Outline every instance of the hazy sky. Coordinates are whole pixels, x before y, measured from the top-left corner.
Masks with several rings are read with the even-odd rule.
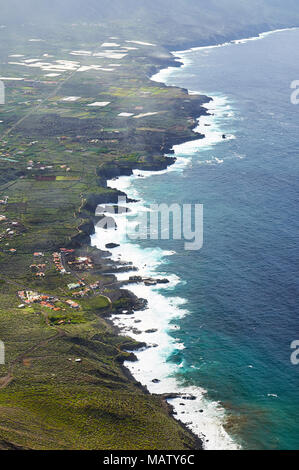
[[[299,0],[175,0],[54,0],[0,0],[1,22],[5,22],[7,19],[20,21],[38,18],[66,21],[93,19],[103,20],[116,18],[125,20],[139,17],[158,20],[169,17],[179,22],[192,22],[201,20],[212,24],[218,22],[218,18],[222,17],[222,22],[233,21],[244,23],[271,21],[290,21],[299,17]]]

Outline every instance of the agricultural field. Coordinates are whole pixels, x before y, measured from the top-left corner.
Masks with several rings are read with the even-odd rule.
[[[53,449],[176,449],[195,448],[198,444],[193,435],[172,419],[163,397],[150,395],[131,377],[122,364],[127,359],[134,360],[134,354],[129,352],[141,346],[131,339],[119,336],[109,322],[109,314],[121,311],[123,304],[133,309],[135,300],[128,291],[118,288],[113,275],[107,275],[107,257],[90,246],[90,236],[93,232],[96,205],[113,199],[117,194],[106,186],[106,179],[116,169],[129,171],[134,168],[155,169],[165,168],[170,161],[163,155],[170,152],[172,145],[194,138],[193,129],[206,97],[190,96],[183,90],[154,83],[149,78],[155,71],[174,63],[171,54],[156,41],[150,46],[131,41],[132,33],[123,31],[115,43],[110,37],[115,35],[105,27],[66,26],[54,34],[51,30],[0,30],[1,80],[5,82],[6,100],[0,111],[0,336],[6,346],[6,366],[0,366],[0,448]]]

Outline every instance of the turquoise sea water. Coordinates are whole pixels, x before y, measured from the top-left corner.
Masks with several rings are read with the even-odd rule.
[[[190,313],[177,321],[181,329],[174,334],[187,348],[173,351],[166,359],[179,365],[179,376],[185,383],[202,387],[208,391],[209,399],[222,402],[228,413],[227,430],[247,448],[270,449],[294,449],[299,447],[299,367],[290,363],[291,342],[299,338],[298,316],[299,266],[299,144],[299,107],[290,103],[291,81],[299,79],[299,30],[277,32],[258,40],[214,48],[193,50],[182,55],[187,65],[163,75],[167,84],[180,86],[215,97],[222,103],[222,110],[213,125],[219,132],[236,137],[202,147],[188,155],[189,163],[182,172],[171,172],[133,181],[134,186],[143,200],[150,202],[202,203],[204,207],[204,247],[199,251],[185,251],[182,241],[141,241],[142,248],[157,247],[176,251],[163,266],[163,271],[176,274],[182,281],[168,295],[187,299],[184,308]]]

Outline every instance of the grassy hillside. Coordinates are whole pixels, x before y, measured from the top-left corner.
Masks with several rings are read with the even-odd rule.
[[[160,169],[168,163],[163,156],[173,145],[195,138],[193,131],[204,97],[190,96],[183,90],[151,82],[148,77],[157,69],[173,63],[164,45],[194,44],[269,28],[299,23],[299,6],[293,1],[268,1],[198,0],[127,0],[77,1],[11,0],[2,4],[0,33],[1,76],[16,78],[6,82],[6,104],[0,110],[1,131],[0,150],[0,335],[6,346],[6,365],[0,367],[0,448],[55,449],[192,449],[199,447],[198,440],[171,418],[162,396],[149,396],[127,373],[121,364],[127,359],[135,359],[129,352],[139,345],[129,338],[118,336],[105,319],[112,312],[120,315],[129,309],[134,311],[134,302],[127,291],[121,290],[110,273],[113,269],[89,244],[90,227],[97,202],[110,202],[112,194],[105,186],[104,176],[112,168],[128,170],[132,168]],[[128,48],[122,59],[109,51],[103,57],[101,44],[110,40],[112,36],[118,36],[119,49]],[[23,290],[57,300],[24,303],[20,295]],[[75,271],[73,261],[84,257],[91,257],[93,267]],[[140,45],[129,49],[127,41],[138,39],[156,43],[155,47]],[[58,251],[68,274],[62,272],[55,261]],[[68,286],[80,281],[88,293],[81,296],[81,286],[75,290]],[[76,250],[69,259],[65,258],[61,246]],[[62,21],[70,23],[89,22],[94,24],[56,26]],[[89,107],[93,102],[106,102],[106,107]],[[69,300],[78,303],[77,309],[70,306]],[[86,55],[75,51],[91,51]],[[41,65],[31,66],[37,60]]]
[[[55,449],[192,449],[199,447],[199,441],[170,416],[168,407],[162,396],[152,396],[130,377],[122,365],[124,361],[135,359],[131,353],[139,344],[127,337],[119,336],[105,319],[111,312],[119,315],[139,309],[138,300],[118,284],[111,274],[116,269],[102,253],[91,247],[89,234],[93,231],[94,212],[97,202],[107,202],[118,195],[105,187],[104,177],[111,168],[129,170],[136,167],[162,169],[168,161],[162,156],[171,145],[196,137],[192,129],[201,110],[202,97],[189,96],[182,90],[151,82],[148,78],[153,68],[170,63],[171,55],[161,47],[136,46],[124,55],[112,55],[118,66],[111,66],[111,52],[100,58],[91,54],[103,52],[101,44],[109,40],[109,31],[89,26],[73,28],[67,25],[51,31],[40,30],[37,42],[30,40],[37,35],[36,27],[29,30],[6,28],[0,30],[1,73],[6,77],[15,77],[21,80],[6,80],[6,104],[0,108],[1,133],[0,144],[0,337],[6,348],[6,365],[0,365],[0,448]],[[92,51],[89,56],[71,54],[83,48]],[[43,67],[56,67],[59,62],[60,73],[51,73]],[[28,61],[40,60],[40,67],[27,67]],[[128,277],[136,273],[131,265],[125,265]],[[106,107],[89,107],[93,102],[107,102]],[[131,118],[118,115],[129,111]],[[128,45],[123,37],[121,47]],[[78,97],[74,102],[67,97]],[[74,250],[65,255],[65,249]]]

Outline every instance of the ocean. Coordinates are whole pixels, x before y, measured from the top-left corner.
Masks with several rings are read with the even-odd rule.
[[[117,229],[112,231],[97,228],[91,243],[103,249],[108,242],[121,243],[113,251],[114,260],[132,261],[141,275],[168,278],[169,284],[150,287],[138,284],[129,287],[135,294],[148,300],[148,309],[131,315],[115,315],[112,320],[126,334],[146,343],[150,346],[136,353],[139,362],[126,364],[135,377],[153,393],[179,392],[183,396],[168,401],[174,406],[175,416],[202,438],[206,449],[299,449],[299,367],[291,364],[291,343],[299,338],[297,298],[299,286],[298,213],[299,191],[298,181],[299,171],[299,106],[291,103],[291,82],[299,79],[299,29],[289,29],[217,46],[199,48],[175,53],[184,66],[161,71],[153,80],[188,89],[190,93],[206,94],[214,99],[206,107],[210,114],[199,119],[197,132],[205,134],[205,138],[173,147],[178,161],[167,170],[156,173],[135,171],[133,176],[111,180],[108,185],[122,190],[139,202],[129,204],[132,213],[116,215]],[[141,240],[135,243],[126,237],[126,223],[134,225],[134,214],[146,210],[151,203],[204,204],[203,247],[197,251],[185,251],[183,240]],[[119,279],[127,279],[128,273],[118,274]]]

